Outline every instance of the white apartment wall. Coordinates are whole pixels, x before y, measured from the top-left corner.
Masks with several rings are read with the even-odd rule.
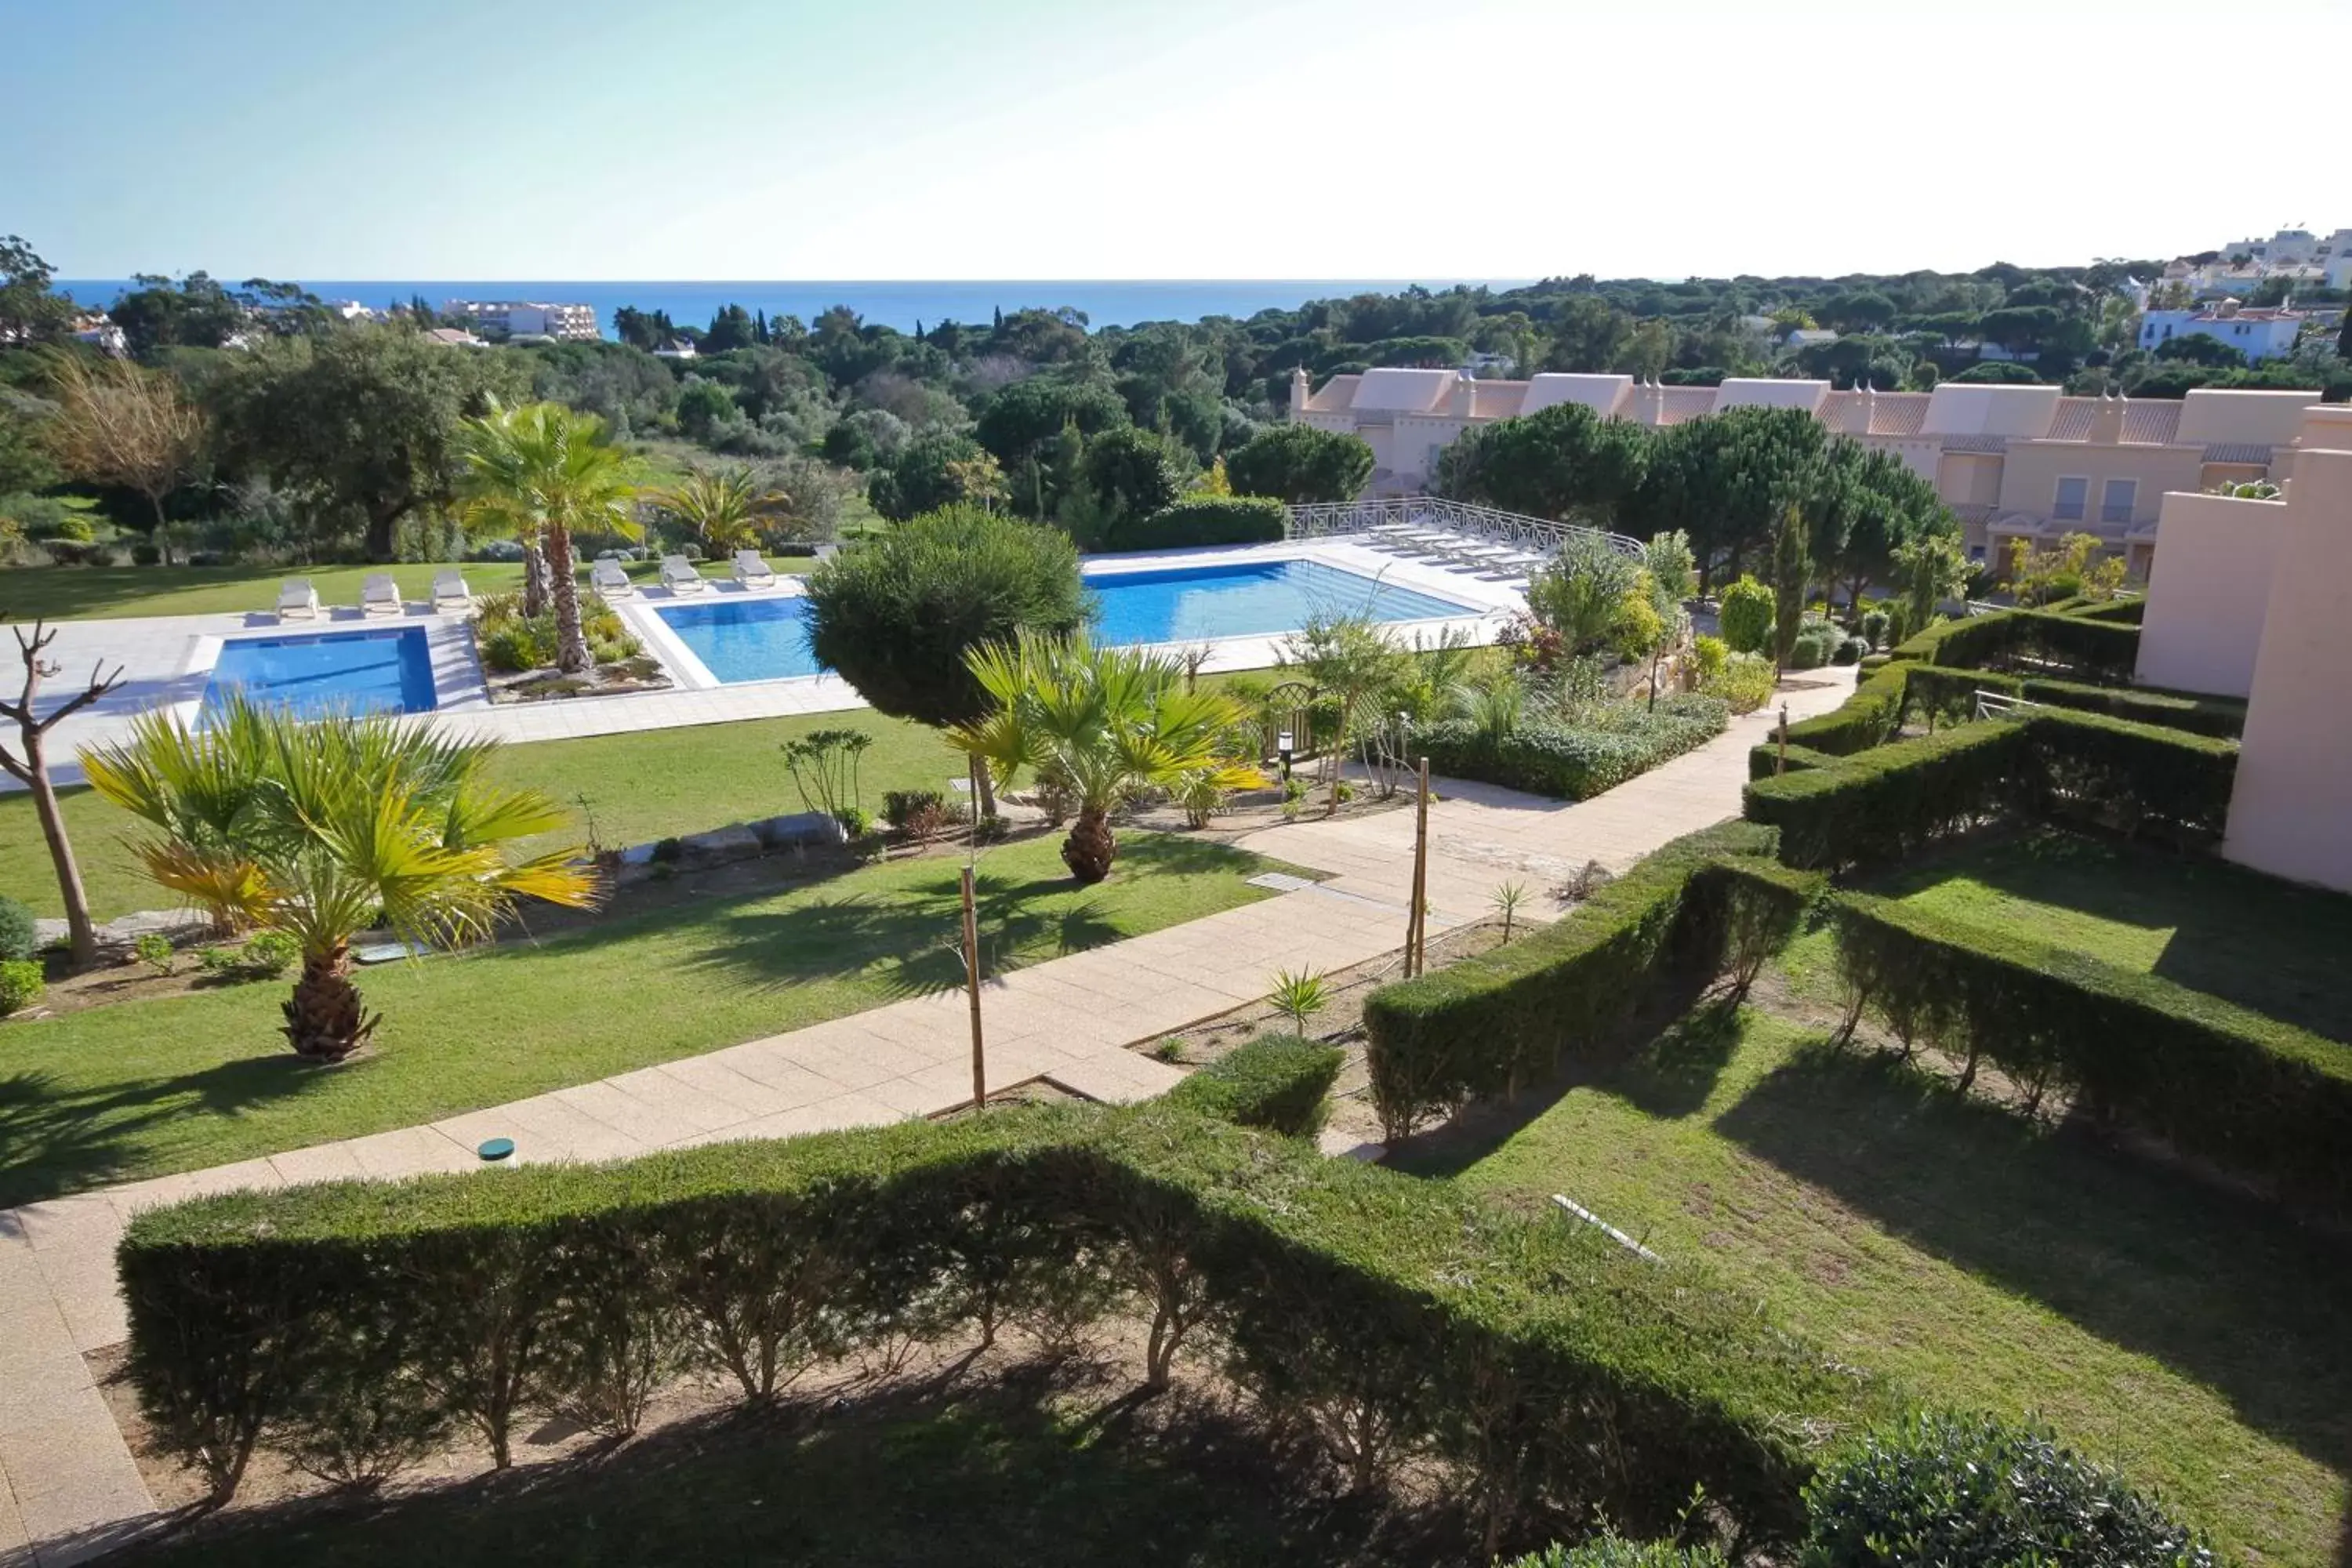
[[[2140,636],[2136,679],[2144,684],[2209,694],[2244,698],[2250,693],[2279,554],[2286,534],[2287,509],[2284,503],[2175,491],[2163,495],[2159,527],[2160,560],[2153,566]]]
[[[2352,723],[2346,723],[2338,681],[2352,660],[2352,407],[2331,406],[2308,413],[2288,489],[2284,534],[2267,605],[2223,849],[2226,857],[2283,877],[2352,892]]]

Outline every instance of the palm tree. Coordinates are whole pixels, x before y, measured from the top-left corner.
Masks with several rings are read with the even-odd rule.
[[[629,458],[608,441],[603,420],[551,401],[509,410],[493,401],[484,416],[465,420],[459,441],[467,469],[462,489],[468,510],[534,532],[547,561],[556,620],[559,669],[572,674],[586,672],[593,664],[583,628],[572,549],[575,533],[598,531],[633,537],[637,531],[629,508],[635,491]]]
[[[759,518],[790,503],[788,497],[779,490],[761,490],[750,467],[740,465],[712,472],[698,469],[690,471],[682,484],[655,496],[656,504],[695,531],[707,552],[737,550],[753,542]]]
[[[595,877],[572,847],[510,860],[507,845],[567,826],[564,809],[540,791],[500,789],[486,776],[491,744],[443,740],[431,726],[382,714],[300,722],[283,708],[263,708],[238,697],[216,723],[194,733],[163,710],[141,716],[128,742],[84,750],[82,766],[100,795],[159,830],[133,850],[156,882],[213,909],[216,921],[291,935],[299,945],[302,970],[283,1009],[285,1035],[295,1052],[310,1060],[338,1061],[366,1042],[377,1026],[350,977],[352,937],[380,923],[415,945],[448,945],[488,934],[520,899],[536,898],[575,909],[593,903]]]
[[[1108,815],[1123,799],[1142,789],[1179,787],[1192,774],[1212,773],[1228,789],[1263,783],[1255,770],[1223,752],[1224,739],[1246,715],[1243,705],[1223,693],[1186,691],[1181,660],[1137,649],[1097,647],[1082,637],[1060,639],[1023,632],[1014,644],[983,644],[967,654],[968,668],[994,706],[986,718],[949,731],[949,742],[986,764],[999,786],[1008,785],[1023,768],[1055,780],[1070,791],[1076,816],[1063,847],[1063,858],[1079,882],[1097,883],[1108,875],[1118,850]]]
[[[1337,700],[1340,711],[1339,727],[1326,753],[1328,779],[1326,815],[1337,813],[1346,753],[1381,695],[1395,686],[1405,668],[1405,655],[1375,623],[1363,614],[1331,615],[1318,613],[1309,616],[1306,627],[1286,639],[1276,657],[1284,668],[1296,668],[1318,694]]]

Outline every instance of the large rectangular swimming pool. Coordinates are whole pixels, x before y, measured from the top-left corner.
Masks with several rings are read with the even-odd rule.
[[[332,712],[421,712],[434,709],[436,696],[425,632],[419,626],[296,636],[227,639],[209,676],[199,711],[200,724],[215,714],[227,691],[240,689],[255,701],[289,708],[302,718],[318,718]]]
[[[1185,643],[1297,631],[1316,615],[1361,614],[1381,623],[1475,616],[1477,607],[1313,561],[1287,560],[1144,570],[1088,572],[1085,579],[1097,602],[1093,634],[1103,642],[1120,645]],[[804,600],[794,595],[768,598],[724,598],[705,604],[658,607],[656,613],[716,679],[728,684],[817,674],[820,670],[807,645]]]

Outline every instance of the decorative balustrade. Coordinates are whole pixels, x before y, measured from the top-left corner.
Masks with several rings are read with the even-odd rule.
[[[1621,552],[1638,555],[1643,548],[1640,542],[1622,535],[1443,498],[1419,495],[1363,498],[1355,501],[1297,505],[1288,508],[1291,538],[1325,537],[1410,528],[1446,531],[1471,539],[1538,549],[1549,554],[1575,535],[1597,537]]]

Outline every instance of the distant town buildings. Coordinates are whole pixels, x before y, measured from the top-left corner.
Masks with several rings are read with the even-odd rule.
[[[1337,376],[1313,390],[1303,369],[1292,373],[1290,419],[1364,438],[1375,452],[1372,493],[1414,493],[1431,489],[1441,452],[1471,426],[1575,402],[1601,416],[1660,427],[1751,405],[1804,409],[1832,430],[1894,456],[1931,482],[1962,522],[1972,558],[1997,562],[2009,539],[2052,544],[2068,533],[2093,533],[2139,578],[2150,574],[2163,495],[2283,478],[2284,459],[2319,392],[2196,388],[2182,400],[2065,396],[2059,386],[1948,383],[1928,393],[1838,391],[1823,380],[1727,379],[1718,386],[1667,386],[1621,374],[1540,374],[1525,381],[1476,380],[1459,371],[1382,368]]]
[[[478,301],[451,300],[443,304],[440,314],[454,321],[460,321],[486,339],[499,340],[520,337],[543,337],[572,341],[594,341],[601,336],[595,310],[587,304],[528,301]]]
[[[2234,300],[2225,300],[2214,305],[2188,309],[2150,310],[2142,314],[2138,342],[2141,348],[2153,351],[2179,335],[2207,336],[2242,353],[2249,362],[2292,355],[2307,313],[2285,308],[2260,308],[2241,305]]]

